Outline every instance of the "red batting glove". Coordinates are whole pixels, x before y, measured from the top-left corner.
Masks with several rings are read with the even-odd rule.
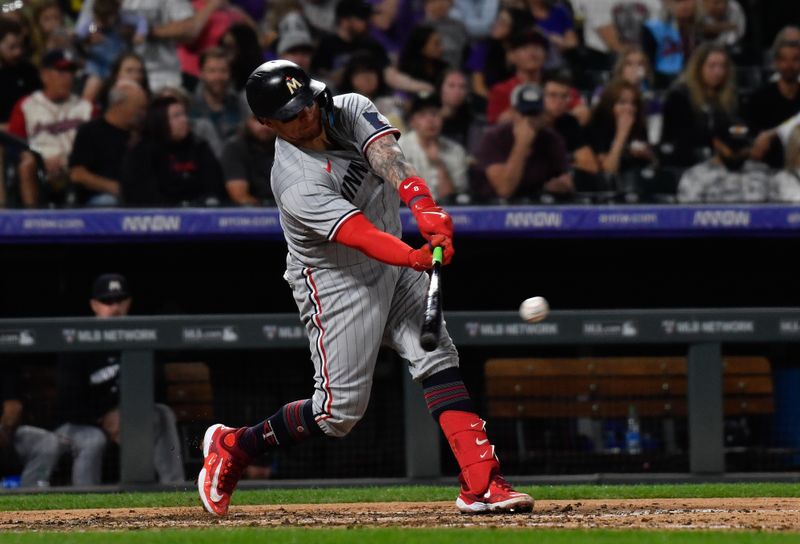
[[[433,247],[443,247],[443,256],[442,261],[444,265],[449,264],[454,254],[454,248],[450,239],[442,235],[433,235],[430,240],[419,249],[413,250],[409,252],[408,257],[409,266],[419,271],[427,270],[433,268]]]
[[[433,199],[428,187],[423,179],[418,177],[409,177],[400,184],[399,191],[401,198],[409,208],[417,221],[419,231],[426,240],[431,240],[431,237],[437,234],[453,239],[453,226],[452,219]]]

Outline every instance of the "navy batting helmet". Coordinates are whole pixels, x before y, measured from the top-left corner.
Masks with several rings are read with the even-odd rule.
[[[276,60],[264,63],[254,70],[249,77],[246,84],[246,95],[249,106],[256,117],[282,121],[290,119],[310,105],[319,97],[323,100],[321,106],[328,107],[332,97],[325,84],[309,77],[307,73],[295,63],[284,60]]]

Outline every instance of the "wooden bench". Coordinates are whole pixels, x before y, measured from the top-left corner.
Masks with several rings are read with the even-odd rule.
[[[195,465],[202,464],[202,453],[199,448],[198,440],[202,438],[203,431],[214,422],[213,392],[208,365],[203,362],[172,362],[164,364],[164,375],[166,390],[166,403],[174,410],[181,442],[183,459],[188,471],[195,470]]]
[[[632,404],[641,418],[665,418],[664,439],[667,449],[674,450],[674,418],[687,416],[687,359],[682,357],[596,357],[592,358],[558,358],[490,359],[485,366],[486,395],[489,418],[513,418],[516,422],[519,457],[523,460],[527,455],[523,422],[532,419],[588,418],[596,422],[611,419],[625,418]],[[726,416],[766,415],[773,412],[772,381],[769,361],[763,357],[725,357],[723,361],[724,411]],[[602,440],[595,429],[593,440]]]

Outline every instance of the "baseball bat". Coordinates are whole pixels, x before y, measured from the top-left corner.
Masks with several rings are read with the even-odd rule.
[[[437,347],[440,334],[442,319],[441,269],[443,251],[441,247],[435,247],[433,253],[433,267],[430,274],[430,280],[426,298],[425,313],[420,335],[420,345],[426,351],[433,351]]]

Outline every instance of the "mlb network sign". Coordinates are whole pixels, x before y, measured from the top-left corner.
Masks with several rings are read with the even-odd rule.
[[[122,218],[122,230],[125,232],[151,232],[155,233],[172,232],[179,232],[181,229],[181,216],[177,215],[161,214],[141,214],[139,215],[127,215]]]

